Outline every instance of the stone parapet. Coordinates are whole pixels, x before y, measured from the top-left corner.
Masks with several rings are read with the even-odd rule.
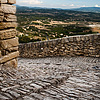
[[[19,54],[18,49],[18,38],[16,36],[16,32],[17,22],[16,24],[17,19],[15,15],[16,11],[16,7],[17,6],[11,5],[16,3],[16,0],[0,0],[0,66],[3,67],[15,67],[13,68],[17,67],[17,58]]]
[[[96,57],[100,57],[100,34],[91,34],[93,35],[88,35],[74,36],[62,38],[57,39],[53,40],[39,42],[33,43],[28,43],[20,44],[19,47],[20,57],[31,58],[45,57],[56,56],[83,56]]]

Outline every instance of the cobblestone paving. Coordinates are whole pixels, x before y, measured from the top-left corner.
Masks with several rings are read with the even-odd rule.
[[[10,70],[10,69],[5,70],[3,69],[0,70],[0,100],[100,100],[100,58],[79,57],[53,57],[49,58],[48,56],[48,58],[28,59],[20,58],[18,59],[19,61],[18,67],[19,68]]]

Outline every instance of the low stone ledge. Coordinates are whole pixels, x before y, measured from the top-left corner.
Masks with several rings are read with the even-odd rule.
[[[17,58],[19,55],[19,51],[17,51],[12,53],[11,53],[7,55],[0,58],[0,64],[4,63],[11,60],[12,59]]]
[[[45,41],[36,42],[34,43],[35,42],[20,44],[19,47],[20,57],[33,58],[45,57],[56,56],[83,56],[96,57],[100,57],[100,45],[97,43],[100,43],[100,34],[89,34],[91,35],[77,36],[73,36],[61,38],[53,40]]]

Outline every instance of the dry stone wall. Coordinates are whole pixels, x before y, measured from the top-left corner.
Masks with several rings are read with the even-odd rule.
[[[20,44],[19,47],[20,57],[31,58],[45,57],[56,56],[85,56],[96,57],[100,57],[100,34],[95,34],[91,35],[77,36],[76,36],[61,38],[53,40],[47,41],[38,42],[34,43],[30,43]]]
[[[17,67],[17,58],[19,54],[18,49],[18,38],[16,36],[16,29],[15,29],[17,26],[17,22],[16,24],[17,19],[15,15],[16,11],[16,6],[12,5],[16,3],[16,0],[0,0],[0,68],[1,66],[4,67]]]

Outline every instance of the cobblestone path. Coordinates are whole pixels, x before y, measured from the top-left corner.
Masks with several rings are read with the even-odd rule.
[[[19,64],[17,69],[7,70],[1,69],[0,72],[0,100],[100,100],[100,58],[79,57],[78,57],[50,57],[46,58],[30,59],[19,58]]]

